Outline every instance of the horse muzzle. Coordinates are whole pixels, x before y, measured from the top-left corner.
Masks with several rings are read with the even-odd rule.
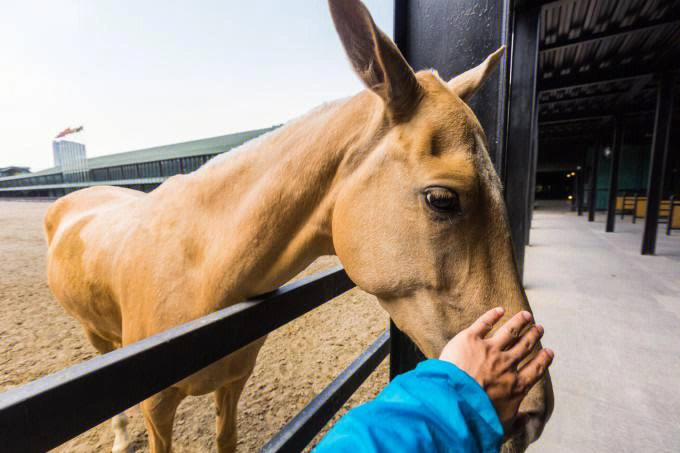
[[[554,405],[554,396],[550,376],[547,372],[544,377],[531,389],[521,404],[518,415],[501,449],[501,453],[520,453],[525,451],[530,444],[538,439],[542,432],[552,413]]]

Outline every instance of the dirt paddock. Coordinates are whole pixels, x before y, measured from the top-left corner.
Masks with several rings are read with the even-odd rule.
[[[354,289],[272,333],[260,353],[255,371],[244,391],[238,410],[239,452],[256,451],[333,379],[386,328],[388,319],[374,298],[358,289]],[[41,231],[42,219],[49,202],[0,201],[0,260],[2,267],[0,288],[0,392],[95,356],[95,351],[86,340],[78,323],[64,312],[52,296],[46,283],[45,270],[46,246]],[[178,409],[173,436],[174,452],[216,452],[214,441],[215,408],[211,394],[200,397],[187,397]],[[107,421],[54,450],[62,452],[77,452],[110,451],[113,440],[110,425]],[[387,382],[386,360],[369,378],[341,411],[372,398]],[[136,451],[148,451],[145,429],[140,410],[133,410],[129,429],[134,439]],[[300,275],[307,275],[337,264],[336,257],[321,257]]]

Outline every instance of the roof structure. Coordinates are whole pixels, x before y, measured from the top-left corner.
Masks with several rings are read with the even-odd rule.
[[[121,165],[187,157],[210,154],[219,154],[242,144],[262,134],[274,129],[278,126],[268,128],[253,130],[204,139],[196,140],[126,152],[90,158],[88,164],[88,169],[102,168]]]
[[[252,130],[214,137],[154,147],[108,155],[87,158],[87,169],[103,168],[136,163],[150,162],[184,157],[188,157],[223,153],[279,126],[275,126],[268,128]],[[40,176],[60,173],[60,169],[56,167],[31,173],[30,176]],[[27,175],[19,175],[21,176],[1,178],[3,180],[23,177]]]
[[[540,15],[538,69],[537,87],[539,132],[541,139],[559,137],[584,136],[597,131],[610,116],[619,111],[625,111],[625,115],[641,117],[639,124],[646,124],[645,115],[650,116],[654,111],[658,83],[654,74],[666,71],[680,69],[680,0],[557,0],[543,3]]]
[[[23,175],[30,173],[30,169],[29,167],[17,166],[7,166],[9,167],[4,167],[0,168],[0,175],[7,175],[12,174],[10,175],[19,174],[25,174]]]

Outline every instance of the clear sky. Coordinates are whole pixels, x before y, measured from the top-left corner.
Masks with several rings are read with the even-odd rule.
[[[286,122],[323,102],[354,93],[363,88],[350,67],[336,35],[325,0],[113,1],[3,1],[0,29],[0,167],[12,165],[30,166],[32,172],[52,166],[51,140],[64,128],[84,125],[84,132],[73,137],[86,144],[89,157],[208,137]],[[393,0],[366,0],[375,21],[387,33],[392,36]]]

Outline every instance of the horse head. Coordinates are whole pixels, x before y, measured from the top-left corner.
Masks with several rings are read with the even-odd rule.
[[[364,290],[375,295],[399,328],[405,332],[428,357],[437,357],[448,340],[491,307],[504,306],[507,316],[530,309],[515,263],[501,184],[490,159],[484,131],[467,102],[492,72],[503,55],[503,48],[493,53],[480,65],[448,81],[443,80],[433,71],[414,72],[391,40],[376,26],[364,5],[358,0],[329,0],[331,12],[336,28],[353,68],[368,89],[380,100],[383,130],[368,148],[367,155],[352,171],[338,193],[332,214],[332,238],[334,249],[350,277]],[[505,451],[521,451],[539,436],[552,410],[552,389],[548,375],[530,391],[522,405],[516,426],[504,447]]]

